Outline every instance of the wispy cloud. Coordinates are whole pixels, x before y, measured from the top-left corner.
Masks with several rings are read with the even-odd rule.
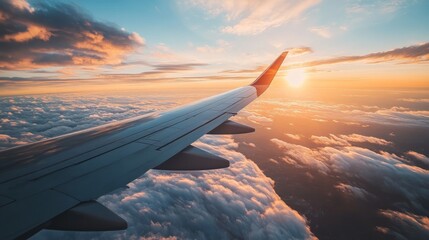
[[[286,50],[284,51],[288,51],[288,56],[297,56],[309,54],[314,52],[313,51],[312,48],[304,46],[302,47],[297,47],[284,49]]]
[[[230,44],[226,41],[222,40],[218,40],[216,44],[217,45],[211,46],[207,45],[199,46],[196,47],[196,50],[199,52],[207,54],[208,53],[221,53],[225,51]]]
[[[399,100],[402,101],[407,102],[418,103],[429,103],[429,98],[423,98],[419,99],[415,98],[403,98]]]
[[[402,8],[407,4],[408,4],[413,1],[399,0],[377,0],[373,1],[350,1],[351,3],[346,9],[347,12],[353,14],[358,14],[383,13],[392,13],[397,11]]]
[[[116,64],[121,62],[124,56],[144,44],[144,39],[136,33],[130,33],[111,25],[94,20],[81,9],[73,5],[62,3],[52,3],[38,2],[34,7],[24,0],[9,0],[0,2],[0,10],[2,18],[2,30],[0,34],[0,69],[27,69],[47,66]]]
[[[200,63],[183,63],[181,64],[155,64],[150,66],[156,67],[155,68],[156,70],[161,71],[169,72],[178,71],[182,71],[191,70],[195,68],[196,67],[200,67],[205,66],[208,64]]]
[[[221,32],[238,35],[249,35],[258,34],[270,28],[277,27],[300,15],[308,9],[321,1],[317,0],[304,0],[300,1],[294,0],[289,1],[277,0],[260,1],[248,0],[231,0],[233,1],[224,0],[220,1],[214,0],[204,1],[198,0],[190,2],[192,5],[201,7],[213,15],[218,15],[223,14],[230,24],[221,28]]]
[[[314,28],[310,28],[310,31],[324,38],[330,38],[331,36],[331,32],[329,28],[327,27],[312,27]]]
[[[283,66],[283,68],[291,68],[314,67],[326,65],[343,64],[343,63],[360,62],[371,64],[390,62],[402,64],[406,64],[425,63],[429,62],[429,42],[418,44],[400,48],[384,51],[371,53],[363,55],[358,55],[342,56],[298,63],[293,63]],[[297,56],[311,53],[314,51],[309,47],[297,47],[295,48],[289,48],[290,54]],[[267,66],[257,66],[259,67],[237,70],[229,70],[224,72],[235,73],[250,73],[259,72]],[[403,101],[417,101],[417,100],[407,99],[400,99]],[[426,102],[426,100],[419,100],[421,102]],[[326,38],[330,35],[327,33]]]
[[[345,63],[354,62],[377,63],[387,62],[410,63],[414,63],[429,62],[429,42],[421,44],[413,45],[409,46],[386,51],[371,53],[364,55],[359,55],[343,56],[324,59],[297,64],[290,66],[291,67],[311,67],[324,65]]]

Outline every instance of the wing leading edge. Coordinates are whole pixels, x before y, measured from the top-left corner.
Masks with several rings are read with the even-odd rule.
[[[158,112],[38,142],[6,150],[0,152],[0,239],[13,239],[19,237],[27,237],[44,228],[50,229],[69,230],[77,229],[86,231],[123,229],[125,225],[119,217],[115,217],[113,212],[104,211],[94,199],[123,187],[149,170],[155,168],[167,170],[195,170],[220,168],[229,166],[227,160],[216,157],[190,145],[204,134],[236,134],[254,132],[253,128],[227,120],[263,93],[271,83],[287,54],[283,52],[251,85],[242,87],[190,104],[165,112]],[[78,219],[82,216],[92,216],[94,220],[106,216],[104,227],[102,220],[94,224],[82,224]],[[202,159],[198,166],[192,166],[198,157]]]

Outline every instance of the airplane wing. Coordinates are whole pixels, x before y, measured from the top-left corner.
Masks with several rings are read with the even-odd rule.
[[[267,89],[287,54],[285,51],[251,84],[168,111],[158,112],[100,126],[42,141],[5,150],[0,152],[0,239],[27,238],[42,229],[50,229],[76,231],[101,231],[127,229],[127,223],[121,218],[99,203],[94,199],[123,187],[151,169],[172,170],[204,170],[228,167],[229,161],[192,146],[191,144],[205,134],[235,134],[253,132],[253,128],[228,120]]]

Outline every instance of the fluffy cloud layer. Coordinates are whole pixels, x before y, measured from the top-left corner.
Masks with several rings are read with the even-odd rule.
[[[377,198],[389,206],[401,211],[385,210],[381,211],[381,215],[389,219],[393,224],[384,224],[390,227],[380,227],[379,230],[383,233],[413,239],[427,238],[429,231],[427,215],[429,213],[425,205],[429,200],[429,171],[425,169],[409,164],[405,158],[386,152],[376,152],[361,147],[349,146],[350,142],[344,146],[338,146],[332,147],[330,142],[325,142],[325,146],[317,148],[312,148],[290,143],[277,139],[271,139],[284,153],[283,160],[287,163],[299,168],[308,168],[316,170],[324,174],[337,177],[339,181],[347,183],[340,183],[334,187],[347,196],[349,196],[366,201],[373,201]],[[358,184],[358,186],[354,186],[349,183]]]
[[[382,210],[379,214],[389,219],[395,225],[392,229],[381,227],[377,229],[396,238],[395,239],[429,239],[429,218],[426,216],[420,216],[415,214],[409,213],[405,213],[396,211],[388,210]]]
[[[298,1],[292,0],[288,1],[278,0],[259,1],[249,0],[218,1],[214,0],[206,1],[201,1],[191,1],[191,3],[204,9],[213,15],[224,14],[230,25],[225,26],[220,30],[223,32],[238,35],[258,34],[270,28],[279,26],[288,21],[301,15],[304,11],[317,4],[320,0],[306,0]]]
[[[63,3],[51,3],[39,2],[34,7],[24,0],[7,0],[0,3],[0,69],[25,69],[56,65],[85,65],[116,64],[120,63],[123,57],[134,50],[138,46],[144,44],[144,40],[136,33],[129,33],[114,26],[97,21],[93,19],[76,6]]]
[[[313,168],[323,174],[338,175],[343,181],[358,182],[367,186],[369,185],[373,187],[373,191],[378,191],[388,195],[400,195],[409,201],[408,208],[419,212],[428,212],[425,208],[425,203],[429,201],[429,171],[419,167],[407,164],[407,160],[397,155],[385,152],[377,152],[364,148],[348,145],[350,142],[345,146],[342,145],[334,147],[329,143],[322,147],[312,148],[296,144],[292,144],[279,139],[270,140],[278,147],[283,150],[284,156],[282,160],[297,167]],[[340,189],[345,190],[344,184]],[[373,185],[377,182],[377,186]]]
[[[52,231],[44,231],[34,236],[34,239],[156,239],[259,239],[263,238],[278,239],[314,239],[305,218],[285,204],[273,190],[274,182],[265,176],[254,163],[236,151],[238,144],[229,136],[205,136],[194,145],[230,160],[232,165],[229,169],[192,173],[171,173],[160,171],[150,171],[140,178],[129,184],[129,188],[100,198],[99,201],[126,219],[130,227],[125,231],[97,233],[76,233]],[[2,148],[18,145],[23,141],[30,142],[105,123],[113,120],[117,120],[142,114],[152,110],[164,109],[180,103],[157,98],[96,96],[78,97],[72,94],[61,96],[42,96],[1,98],[0,107],[6,111],[1,111],[0,144]]]
[[[85,234],[73,233],[68,236],[72,239],[77,239],[97,236],[106,239],[158,239],[162,238],[195,239],[259,239],[263,238],[274,239],[313,239],[314,237],[306,224],[306,220],[295,211],[289,208],[277,195],[272,188],[273,182],[260,171],[257,166],[234,149],[238,146],[231,137],[206,136],[194,145],[223,157],[231,161],[231,167],[223,170],[208,171],[199,173],[167,173],[160,171],[150,171],[143,177],[131,183],[129,189],[117,194],[102,197],[100,201],[111,209],[123,216],[129,223],[129,227],[125,232],[94,234]],[[63,233],[57,233],[50,231],[44,231],[35,238],[53,238],[64,237]]]
[[[379,92],[355,91],[336,98],[319,98],[315,93],[312,99],[324,99],[319,101],[308,101],[295,100],[295,96],[268,100],[260,100],[247,108],[245,119],[251,120],[251,116],[266,116],[273,120],[263,126],[271,130],[256,129],[264,137],[245,139],[255,143],[257,147],[271,150],[261,150],[260,154],[272,163],[268,164],[266,160],[256,160],[266,174],[276,180],[276,188],[284,191],[278,193],[283,197],[292,199],[288,203],[301,212],[308,211],[307,216],[316,235],[322,238],[345,239],[350,237],[385,239],[426,239],[429,233],[427,218],[429,214],[429,178],[427,150],[427,134],[429,123],[429,116],[426,105],[417,100],[425,96],[411,91],[402,95],[395,91],[385,93],[381,101],[378,97]],[[271,136],[271,145],[263,141],[267,136]],[[412,101],[402,101],[410,96],[414,97]],[[314,93],[309,92],[303,99],[307,98]],[[278,179],[285,179],[286,184]],[[345,228],[338,229],[339,224]]]
[[[314,120],[325,121],[336,121],[340,120],[351,123],[355,122],[381,124],[387,125],[429,127],[429,111],[412,109],[401,107],[394,107],[386,108],[375,106],[362,106],[356,105],[334,104],[316,101],[285,101],[281,99],[277,100],[273,99],[256,104],[270,104],[273,109],[272,113],[288,116],[310,117],[309,116],[318,117]]]
[[[168,108],[180,104],[180,101],[174,101],[166,97],[155,98],[157,97],[147,98],[136,96],[114,96],[96,95],[83,97],[73,94],[66,94],[60,97],[54,95],[40,96],[26,96],[6,97],[0,98],[0,149],[2,149],[68,133],[99,125],[113,121],[119,120],[153,111]]]

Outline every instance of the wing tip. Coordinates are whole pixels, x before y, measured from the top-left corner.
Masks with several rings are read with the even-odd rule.
[[[277,58],[254,82],[250,85],[257,89],[257,94],[258,96],[262,94],[269,86],[276,75],[279,69],[282,64],[288,53],[288,51],[283,51]]]

